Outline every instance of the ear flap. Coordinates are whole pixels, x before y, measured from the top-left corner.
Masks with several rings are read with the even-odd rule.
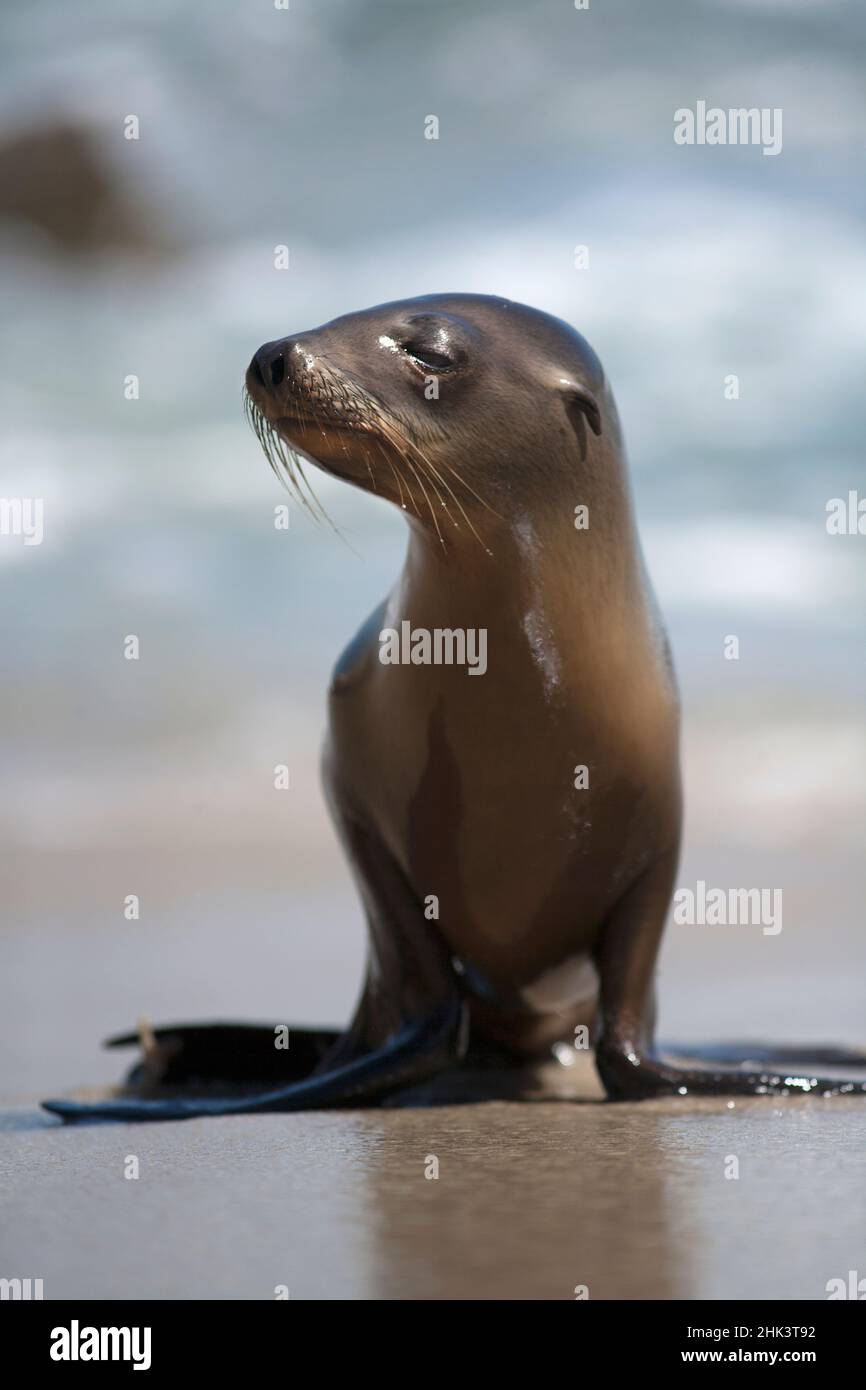
[[[585,419],[596,436],[600,436],[602,432],[602,420],[600,407],[595,397],[588,387],[572,381],[567,381],[562,384],[562,392],[568,414],[580,437],[584,432],[577,426]]]

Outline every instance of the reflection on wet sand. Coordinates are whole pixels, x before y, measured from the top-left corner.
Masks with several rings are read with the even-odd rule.
[[[682,1296],[683,1281],[688,1282],[689,1253],[674,1251],[668,1218],[670,1167],[665,1161],[666,1121],[651,1111],[605,1105],[591,1063],[583,1058],[575,1067],[561,1069],[563,1102],[515,1105],[500,1102],[389,1112],[381,1130],[383,1145],[379,1162],[369,1175],[371,1231],[377,1252],[372,1262],[376,1298],[483,1299],[668,1298]],[[438,1178],[425,1176],[438,1165]]]

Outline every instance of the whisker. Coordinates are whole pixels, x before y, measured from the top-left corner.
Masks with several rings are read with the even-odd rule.
[[[284,440],[266,418],[245,389],[243,399],[245,414],[260,444],[271,469],[282,486],[302,508],[317,526],[324,520],[337,537],[357,556],[361,558],[340,529],[333,521],[316,494],[302,465],[300,453]],[[302,483],[312,501],[313,506],[302,489]]]
[[[484,542],[475,527],[472,521],[453,489],[430,461],[426,459],[427,466],[453,499],[460,511],[469,529],[478,542],[483,546]],[[417,445],[412,445],[422,458],[423,456]],[[491,554],[493,553],[485,546],[486,553]],[[451,518],[454,525],[459,525],[455,519]]]
[[[376,442],[379,451],[384,459],[390,467],[397,487],[401,509],[406,511],[406,505],[403,493],[403,489],[399,472],[396,468],[392,458],[387,454],[381,441],[377,437]]]
[[[487,510],[500,521],[505,520],[486,499],[481,496],[451,465],[444,463],[444,465],[456,480],[461,483],[474,498]]]
[[[439,526],[437,517],[424,484],[423,480],[407,453],[402,455],[404,461],[411,470],[419,485],[430,514],[439,541],[444,545],[444,541]],[[405,443],[409,441],[401,441]]]
[[[391,446],[397,458],[410,469],[421,491],[440,541],[442,538],[437,519],[423,481],[409,454],[410,442],[400,430],[391,421],[379,421],[380,428],[386,440]],[[420,520],[421,514],[417,500],[406,479],[408,493],[413,503],[416,514]]]
[[[476,541],[491,554],[454,486],[443,476],[442,467],[485,509],[501,520],[494,508],[446,461],[437,466],[410,436],[408,425],[388,415],[381,402],[371,399],[352,378],[329,373],[315,382],[315,400],[324,405],[325,419],[338,417],[343,428],[358,423],[373,427],[368,436],[391,471],[402,510],[407,510],[407,497],[418,519],[422,518],[419,499],[404,470],[410,471],[443,550],[448,548],[438,521],[438,510],[444,511],[449,522],[459,530],[460,523],[451,510],[452,505]],[[318,525],[323,521],[348,545],[345,537],[327,512],[308,478],[304,465],[316,459],[303,454],[282,437],[244,387],[243,409],[271,468],[281,485]],[[302,392],[290,382],[296,415],[304,429],[325,431],[325,420],[316,417],[307,389]],[[379,491],[369,452],[365,448],[365,463],[373,493]],[[346,439],[340,443],[348,462],[352,456]]]

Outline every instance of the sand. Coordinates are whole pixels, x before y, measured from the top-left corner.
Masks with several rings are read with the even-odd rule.
[[[166,1125],[62,1127],[26,1108],[6,1112],[2,1124],[3,1273],[44,1279],[45,1298],[271,1299],[283,1284],[293,1299],[572,1299],[576,1285],[586,1285],[591,1299],[822,1299],[829,1279],[866,1269],[866,1205],[862,1202],[866,1108],[851,1100],[754,1100],[728,1107],[725,1101],[516,1105],[507,1103],[402,1111],[231,1118]],[[130,1155],[138,1158],[139,1178],[125,1179]],[[732,1156],[739,1160],[739,1178],[727,1178]]]

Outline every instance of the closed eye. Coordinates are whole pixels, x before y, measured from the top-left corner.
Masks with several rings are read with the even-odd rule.
[[[442,353],[411,342],[401,344],[404,351],[417,363],[422,367],[436,373],[441,373],[453,370],[456,364],[453,359]]]

